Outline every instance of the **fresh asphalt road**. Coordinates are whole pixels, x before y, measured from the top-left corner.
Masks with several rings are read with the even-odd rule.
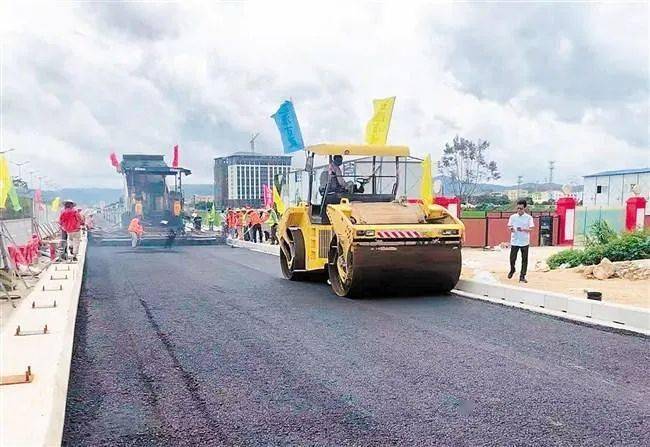
[[[453,296],[400,297],[354,300],[335,297],[326,284],[292,282],[282,279],[277,257],[223,246],[178,247],[173,250],[90,247],[87,262],[87,275],[79,306],[64,432],[64,445],[192,445],[381,445],[519,446],[530,445],[648,445],[650,438],[650,339],[610,332],[516,309]]]

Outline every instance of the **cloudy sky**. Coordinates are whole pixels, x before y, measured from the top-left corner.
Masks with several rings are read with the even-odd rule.
[[[554,3],[490,4],[466,3],[451,5],[427,3],[330,1],[324,2],[232,2],[222,3],[100,2],[36,3],[3,1],[0,14],[2,49],[2,149],[17,148],[9,155],[13,161],[30,160],[32,166],[64,186],[120,186],[120,177],[109,167],[108,153],[166,153],[169,161],[174,143],[181,145],[181,163],[194,171],[190,183],[210,183],[212,158],[247,148],[251,132],[261,132],[257,145],[260,152],[275,153],[281,150],[280,138],[270,117],[285,98],[294,100],[306,144],[328,141],[361,142],[373,99],[397,95],[389,142],[409,145],[415,155],[440,156],[443,145],[457,135],[491,142],[491,157],[500,167],[504,181],[513,183],[519,174],[527,181],[544,181],[548,160],[556,160],[556,181],[567,182],[594,171],[649,165],[649,11],[647,3],[601,5]]]

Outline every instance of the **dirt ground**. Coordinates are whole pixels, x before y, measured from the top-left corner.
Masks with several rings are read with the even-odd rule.
[[[529,254],[527,284],[518,283],[518,273],[511,279],[506,278],[509,270],[509,248],[498,251],[488,251],[481,249],[463,248],[463,269],[461,277],[467,279],[473,278],[487,281],[494,279],[500,283],[566,294],[587,299],[585,290],[603,292],[603,301],[640,307],[650,309],[650,280],[641,280],[635,281],[617,278],[613,278],[601,281],[596,279],[587,279],[573,269],[557,270],[546,272],[535,271],[535,265],[538,260],[545,260],[554,253],[565,247],[531,247]],[[517,265],[521,265],[519,259]]]

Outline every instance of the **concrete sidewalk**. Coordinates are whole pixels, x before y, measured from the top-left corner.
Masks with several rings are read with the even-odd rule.
[[[33,376],[31,383],[25,383],[0,386],[0,439],[3,446],[52,446],[61,444],[66,399],[72,348],[78,301],[82,283],[87,241],[84,237],[81,243],[78,263],[57,263],[51,265],[39,275],[39,280],[28,295],[15,301],[16,309],[6,302],[0,304],[0,343],[1,347],[0,373],[3,377],[24,374],[29,365]],[[21,331],[16,336],[18,325]],[[45,324],[48,330],[44,334]]]
[[[528,272],[527,276],[528,284],[519,283],[517,274],[511,279],[506,278],[509,270],[509,249],[495,250],[487,250],[472,248],[463,248],[463,267],[462,278],[488,281],[493,280],[503,285],[522,287],[526,289],[536,289],[565,294],[577,298],[586,298],[585,290],[600,291],[603,295],[603,302],[632,306],[650,309],[650,280],[639,280],[635,281],[618,278],[612,278],[605,280],[588,279],[573,269],[558,269],[546,272],[536,270],[535,266],[538,261],[544,261],[553,254],[570,247],[531,247],[529,253]],[[516,265],[520,267],[520,256]]]

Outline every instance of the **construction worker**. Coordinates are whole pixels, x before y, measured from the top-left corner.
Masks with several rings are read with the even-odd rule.
[[[279,217],[277,212],[275,208],[275,204],[273,204],[273,207],[268,209],[268,217],[267,222],[270,227],[271,233],[270,237],[271,241],[271,245],[276,245],[279,243],[277,237],[277,230],[279,222]]]
[[[141,215],[136,215],[131,221],[128,227],[128,231],[131,236],[131,244],[132,248],[135,248],[140,240],[144,231],[144,230],[141,224]]]
[[[346,182],[344,178],[341,170],[341,166],[343,163],[343,157],[340,155],[334,155],[328,167],[329,177],[329,185],[327,188],[328,192],[349,192],[353,186],[353,182],[349,181]]]
[[[59,221],[62,231],[66,233],[67,243],[65,253],[67,258],[67,252],[71,243],[72,249],[72,260],[77,262],[77,256],[79,248],[81,235],[81,227],[83,223],[83,219],[77,209],[75,209],[75,203],[71,200],[66,200],[64,203],[64,208],[59,217]]]
[[[230,208],[228,208],[226,214],[226,220],[225,218],[226,226],[226,232],[227,237],[234,238],[235,236],[235,218],[234,211]]]
[[[243,213],[241,209],[236,209],[235,214],[234,222],[235,224],[235,228],[236,238],[238,239],[242,239],[244,238],[244,234],[243,230],[244,226],[244,220]]]
[[[252,238],[253,242],[257,243],[259,237],[259,243],[263,243],[262,223],[268,218],[263,213],[253,209],[249,211],[249,219],[250,227],[252,234]]]

